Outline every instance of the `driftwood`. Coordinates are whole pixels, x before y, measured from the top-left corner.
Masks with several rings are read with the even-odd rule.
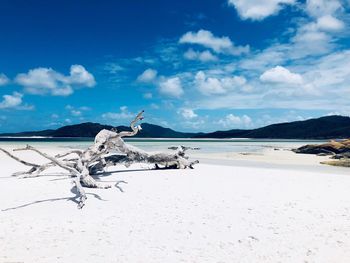
[[[85,150],[75,150],[53,156],[51,156],[29,145],[23,148],[15,149],[13,151],[34,151],[48,160],[47,163],[40,165],[22,160],[4,149],[0,148],[0,150],[13,159],[31,168],[28,171],[15,173],[14,176],[20,176],[23,178],[40,176],[42,172],[51,167],[57,166],[67,171],[72,178],[78,193],[78,208],[82,208],[85,204],[87,198],[84,187],[97,188],[109,188],[113,185],[97,181],[91,176],[98,177],[104,173],[106,168],[120,164],[122,164],[128,167],[133,163],[143,163],[154,164],[155,169],[180,169],[191,168],[199,161],[189,161],[188,157],[184,154],[187,149],[198,149],[183,146],[173,147],[168,147],[176,152],[172,153],[149,153],[124,142],[123,137],[130,137],[136,135],[141,129],[141,125],[136,125],[138,121],[143,119],[143,112],[142,110],[130,124],[131,131],[124,131],[118,132],[115,130],[102,130],[95,136],[94,144]],[[118,183],[114,186],[119,188]]]

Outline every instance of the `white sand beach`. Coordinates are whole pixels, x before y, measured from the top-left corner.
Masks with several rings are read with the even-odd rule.
[[[350,256],[350,170],[319,165],[316,156],[298,156],[290,152],[275,151],[270,158],[251,155],[243,155],[230,165],[222,158],[211,158],[211,162],[197,164],[193,170],[149,170],[149,165],[134,165],[129,168],[115,167],[101,180],[118,183],[124,192],[117,188],[107,189],[87,189],[88,199],[85,207],[81,210],[77,209],[70,179],[61,175],[66,172],[57,168],[47,171],[47,176],[21,180],[10,175],[14,172],[27,169],[1,153],[0,160],[1,173],[0,178],[0,262],[191,262],[349,262]],[[45,161],[32,152],[21,152],[17,154],[29,161]],[[293,168],[300,158],[307,161],[304,167]],[[44,151],[53,154],[64,150],[47,147]],[[274,154],[283,155],[280,162]]]

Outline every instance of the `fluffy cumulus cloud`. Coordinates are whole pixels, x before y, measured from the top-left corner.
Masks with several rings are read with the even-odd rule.
[[[334,103],[330,103],[330,98],[340,104],[342,108],[349,109],[348,101],[350,97],[349,86],[349,56],[346,44],[349,19],[344,1],[309,0],[304,2],[288,0],[282,1],[248,1],[230,0],[230,3],[236,7],[241,17],[245,19],[262,20],[268,16],[277,14],[282,8],[293,5],[293,15],[301,15],[286,21],[285,31],[281,33],[279,39],[265,39],[268,44],[264,49],[254,49],[242,56],[233,57],[227,55],[239,54],[231,36],[205,30],[185,32],[179,40],[175,48],[171,49],[174,56],[169,56],[167,52],[165,57],[173,59],[167,61],[168,65],[172,65],[175,73],[173,77],[158,76],[155,82],[161,94],[175,98],[182,98],[177,102],[180,109],[185,109],[190,106],[199,110],[208,109],[240,109],[244,108],[255,109],[273,108],[277,109],[288,108],[307,110],[317,110],[321,109],[334,110]],[[221,125],[245,124],[249,123],[249,118],[242,116],[228,115],[221,119]],[[179,110],[178,114],[192,122],[196,121],[202,118],[191,119],[191,111]],[[186,60],[216,63],[190,63]],[[184,88],[187,96],[182,96]],[[178,55],[183,50],[183,57]]]
[[[305,72],[304,77],[310,84],[318,88],[321,92],[326,97],[328,101],[337,100],[338,103],[343,102],[344,105],[348,105],[347,100],[350,99],[350,89],[349,85],[350,81],[350,50],[335,52],[329,55],[322,57],[313,63],[302,68]],[[341,105],[339,103],[337,107]]]
[[[223,118],[218,121],[218,124],[222,126],[224,128],[247,128],[252,126],[252,120],[249,116],[245,115],[241,116],[237,116],[233,114],[228,114]]]
[[[208,79],[203,71],[199,71],[196,75],[195,77],[195,81],[197,89],[202,93],[207,95],[214,94],[221,94],[226,93],[226,91],[224,87],[221,84],[220,80],[216,78],[211,78],[210,76]]]
[[[89,87],[92,87],[96,85],[96,82],[93,75],[84,68],[83,66],[79,65],[72,65],[70,68],[70,76],[66,77],[68,78],[67,82],[72,85],[77,85]]]
[[[23,95],[17,92],[15,92],[11,95],[3,95],[3,99],[0,103],[0,109],[13,108],[19,106],[22,102],[22,97]]]
[[[311,55],[321,55],[326,54],[337,47],[336,40],[345,35],[340,32],[345,30],[345,23],[340,18],[344,17],[343,13],[345,9],[340,1],[336,0],[328,1],[330,0],[308,0],[306,3],[305,10],[309,17],[308,22],[301,23],[297,29],[295,36],[291,39],[296,49],[299,49],[298,53],[300,53],[304,56]]]
[[[157,70],[155,70],[150,68],[148,69],[147,69],[141,74],[137,77],[137,81],[142,82],[143,82],[147,83],[152,82],[157,78],[157,74],[158,74]]]
[[[319,17],[316,24],[317,28],[324,31],[333,32],[342,30],[345,26],[343,22],[340,20],[336,18],[331,15],[324,15],[326,16]]]
[[[238,55],[249,52],[249,46],[235,46],[233,42],[229,39],[231,38],[225,36],[221,37],[217,37],[212,34],[212,32],[202,29],[197,32],[187,32],[180,38],[179,43],[184,44],[193,44],[200,45],[204,47],[212,49],[214,52],[219,53],[235,55]]]
[[[260,76],[260,80],[263,82],[281,84],[302,84],[303,80],[301,75],[296,73],[293,73],[287,69],[281,66],[277,66],[273,68],[266,71]]]
[[[54,70],[50,68],[38,68],[32,69],[27,73],[22,73],[17,75],[15,79],[16,83],[23,86],[28,93],[33,94],[43,95],[47,94],[55,96],[65,96],[69,95],[73,93],[74,88],[83,87],[92,87],[96,85],[96,83],[93,75],[86,70],[83,66],[79,65],[72,65],[70,69],[70,74],[67,76]]]
[[[307,0],[306,3],[306,10],[309,15],[315,17],[321,17],[327,15],[333,14],[343,8],[341,2],[337,0]]]
[[[277,14],[284,6],[295,4],[300,11],[303,11],[309,16],[299,20],[300,22],[293,24],[297,26],[291,31],[289,28],[286,33],[291,34],[290,40],[285,43],[276,43],[267,49],[269,52],[264,51],[265,55],[273,55],[279,59],[284,58],[284,60],[293,59],[299,59],[312,56],[325,55],[337,48],[337,40],[347,36],[345,28],[347,19],[345,14],[346,6],[345,1],[335,0],[307,0],[306,3],[298,3],[293,0],[269,0],[265,1],[253,0],[229,0],[229,3],[235,7],[242,18],[246,19],[261,20],[271,15]],[[256,67],[254,62],[251,66]]]
[[[9,79],[8,78],[5,74],[1,73],[0,74],[0,86],[1,86],[5,85],[9,83]]]
[[[295,4],[296,0],[263,0],[265,1],[259,0],[228,0],[229,5],[231,5],[235,7],[238,13],[242,19],[262,20],[269,16],[277,14],[283,7],[287,5],[291,5]]]
[[[128,110],[127,106],[121,106],[119,112],[109,112],[102,114],[102,118],[108,120],[118,121],[119,120],[130,119],[134,117],[135,115]]]
[[[184,91],[182,87],[181,81],[179,77],[172,77],[170,78],[164,79],[160,81],[159,86],[159,92],[164,95],[170,97],[176,98],[180,98],[184,93]]]
[[[9,109],[28,110],[32,110],[34,107],[30,105],[23,105],[22,102],[23,102],[22,99],[23,95],[22,94],[14,91],[12,95],[3,95],[3,99],[0,103],[0,109]]]
[[[247,81],[244,77],[239,76],[227,77],[218,78],[214,77],[208,77],[205,72],[201,71],[199,71],[195,76],[195,85],[198,90],[203,94],[207,95],[224,94],[228,93],[230,91],[237,90],[244,91],[246,87],[245,85]]]
[[[71,105],[67,105],[66,104],[65,109],[70,112],[70,114],[74,117],[78,117],[82,116],[84,112],[91,110],[91,108],[89,107],[83,106],[79,107],[75,107]]]
[[[330,1],[326,0],[308,0],[305,4],[299,5],[308,17],[306,16],[297,23],[293,24],[294,28],[285,29],[289,37],[285,42],[275,43],[261,51],[257,50],[249,56],[244,58],[239,62],[239,66],[246,70],[266,70],[276,65],[285,63],[296,64],[310,63],[312,57],[320,56],[329,54],[340,48],[337,41],[349,37],[346,28],[347,17],[344,13],[345,8],[339,1],[335,0]],[[310,59],[307,61],[300,61],[304,59]]]
[[[184,53],[184,57],[189,60],[198,60],[204,62],[217,61],[218,59],[219,58],[214,55],[208,50],[202,51],[203,52],[197,51],[196,51],[190,48]]]
[[[187,120],[190,120],[195,118],[199,116],[191,109],[184,108],[184,109],[179,110],[179,112],[177,113],[181,114],[182,117]]]

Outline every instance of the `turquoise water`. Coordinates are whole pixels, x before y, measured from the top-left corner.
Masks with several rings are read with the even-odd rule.
[[[307,144],[324,142],[319,140],[284,140],[276,139],[278,140],[264,139],[145,139],[131,138],[124,140],[129,143],[142,149],[149,151],[164,151],[170,146],[176,146],[181,145],[200,148],[199,152],[204,153],[240,152],[258,152],[268,148],[283,148],[288,149],[298,147]],[[38,147],[70,148],[76,148],[83,149],[89,147],[93,142],[93,138],[0,138],[0,146],[14,147],[12,148],[22,147],[27,144]]]

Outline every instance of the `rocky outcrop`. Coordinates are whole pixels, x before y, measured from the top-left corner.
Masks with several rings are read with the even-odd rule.
[[[330,155],[332,160],[321,162],[324,164],[339,166],[350,167],[350,139],[345,139],[347,140],[342,140],[338,141],[332,140],[326,143],[317,145],[306,145],[292,150],[296,153],[309,154],[326,155]]]
[[[321,164],[325,164],[335,166],[350,167],[350,159],[348,158],[342,158],[344,159],[336,160],[332,160],[321,162]]]

